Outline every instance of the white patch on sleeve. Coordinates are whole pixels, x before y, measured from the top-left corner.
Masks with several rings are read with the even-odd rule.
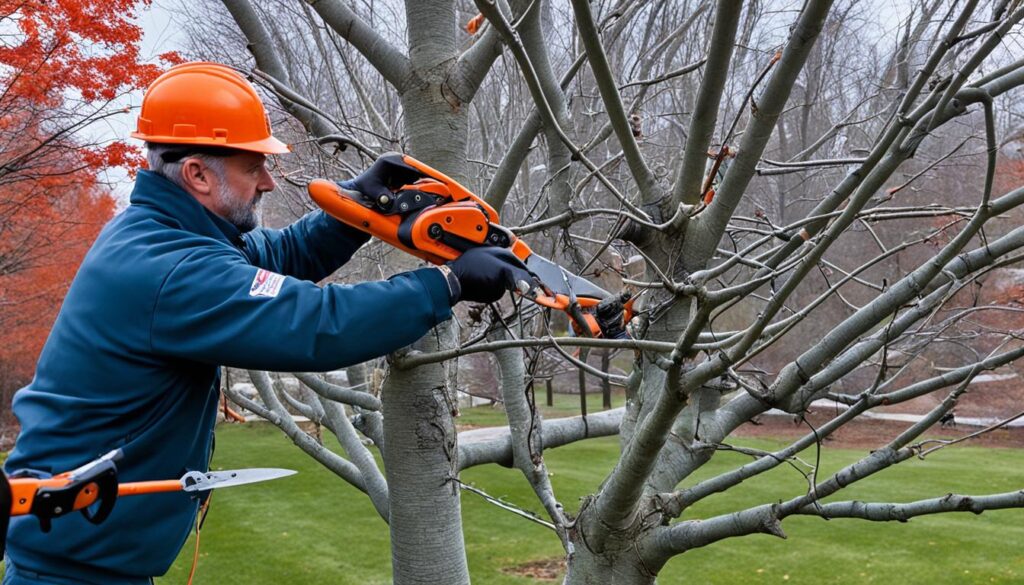
[[[285,280],[285,276],[263,269],[259,269],[250,287],[249,296],[258,297],[276,297],[278,294]]]

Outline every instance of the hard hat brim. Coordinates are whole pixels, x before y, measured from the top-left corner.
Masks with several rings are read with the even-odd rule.
[[[227,143],[223,141],[191,137],[187,138],[171,136],[159,136],[147,135],[136,132],[132,132],[130,136],[150,143],[161,144],[186,144],[196,146],[218,147],[267,154],[285,154],[290,152],[290,147],[285,143],[272,136],[256,141],[240,143]]]

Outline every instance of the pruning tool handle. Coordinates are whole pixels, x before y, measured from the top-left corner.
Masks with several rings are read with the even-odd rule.
[[[573,306],[581,308],[585,323],[572,322],[577,329],[586,328],[595,336],[616,337],[624,333],[624,323],[614,323],[614,319],[629,321],[632,316],[632,298],[614,295],[533,252],[530,247],[510,230],[500,225],[498,212],[485,201],[445,174],[410,156],[397,153],[388,153],[381,156],[362,177],[370,186],[385,186],[386,190],[371,194],[343,188],[337,183],[321,179],[310,181],[308,191],[315,203],[329,215],[352,227],[365,232],[409,254],[438,265],[457,259],[464,252],[474,247],[493,246],[510,249],[539,279],[543,287],[532,287],[528,284],[515,292],[541,306],[574,314]],[[605,317],[598,317],[599,304]]]
[[[169,492],[182,491],[184,486],[180,480],[159,480],[155,481],[146,481],[123,483],[118,486],[118,496],[126,496]]]
[[[495,222],[498,214],[473,195],[464,196],[461,201],[451,199],[445,194],[434,193],[436,186],[428,183],[405,186],[393,196],[370,200],[357,191],[346,189],[331,181],[316,178],[308,186],[308,192],[315,203],[329,215],[350,226],[365,232],[409,254],[438,265],[454,260],[471,247],[491,245],[508,248],[524,263],[533,253],[526,243]],[[567,297],[538,291],[529,299],[543,306],[563,310],[570,304]],[[392,209],[403,209],[396,213]]]
[[[37,517],[44,532],[48,532],[52,525],[52,519],[79,510],[88,521],[95,524],[103,522],[113,510],[118,493],[117,467],[115,462],[121,458],[121,450],[116,450],[75,470],[50,477],[41,477],[30,472],[17,473],[8,479],[11,491],[10,516],[31,514]],[[95,504],[99,505],[94,509],[90,508]]]
[[[391,153],[384,156],[401,156],[403,162],[423,173],[426,178],[439,182],[446,186],[452,201],[470,201],[483,206],[490,220],[495,223],[499,222],[497,211],[483,200],[452,178],[428,165],[410,156],[396,153]]]

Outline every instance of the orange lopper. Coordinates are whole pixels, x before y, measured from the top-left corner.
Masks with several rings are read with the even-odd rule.
[[[355,228],[368,233],[401,250],[435,264],[442,264],[457,258],[468,249],[480,246],[495,246],[509,249],[544,283],[544,290],[526,287],[520,291],[524,297],[544,307],[565,311],[575,304],[581,309],[586,326],[594,336],[615,337],[625,336],[625,324],[632,316],[632,298],[628,294],[614,295],[536,253],[510,230],[500,224],[497,211],[485,201],[445,174],[410,156],[399,153],[385,153],[366,171],[388,188],[388,192],[369,194],[345,189],[335,182],[316,178],[308,186],[308,192],[315,203],[331,216]]]
[[[295,474],[293,470],[265,468],[204,472],[190,471],[179,479],[118,483],[116,462],[122,458],[121,450],[115,450],[74,470],[50,477],[39,477],[27,474],[17,474],[8,478],[11,498],[10,516],[35,515],[39,520],[43,532],[49,531],[52,519],[78,510],[92,523],[99,524],[109,516],[118,497],[168,492],[197,492],[275,479]]]

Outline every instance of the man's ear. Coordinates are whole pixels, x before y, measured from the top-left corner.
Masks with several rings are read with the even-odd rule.
[[[183,163],[181,170],[183,182],[195,196],[210,195],[213,191],[213,185],[211,182],[212,171],[203,164],[199,159],[193,158],[187,158]]]

